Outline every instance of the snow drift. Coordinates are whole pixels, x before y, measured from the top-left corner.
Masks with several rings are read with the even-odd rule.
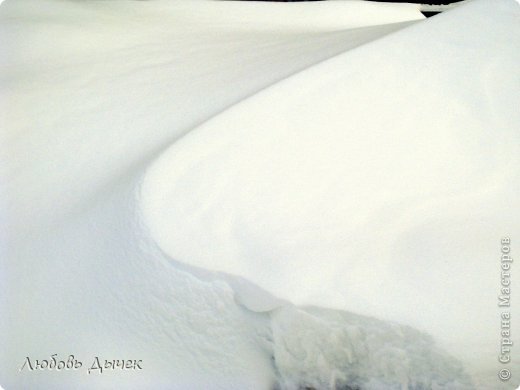
[[[291,4],[220,2],[19,0],[5,2],[0,8],[2,132],[0,177],[2,250],[0,296],[0,383],[6,388],[148,388],[295,389],[299,387],[380,389],[427,388],[514,388],[518,377],[503,385],[498,381],[499,313],[497,306],[500,237],[518,234],[518,102],[519,10],[516,2],[479,0],[425,21],[415,6],[350,1]],[[47,359],[53,354],[74,355],[89,367],[95,355],[103,359],[142,359],[144,370],[98,374],[19,370],[25,358]],[[520,372],[517,361],[510,370]]]

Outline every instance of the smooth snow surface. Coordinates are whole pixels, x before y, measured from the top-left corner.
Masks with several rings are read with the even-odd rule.
[[[143,185],[143,209],[154,238],[172,258],[201,267],[240,275],[290,302],[341,309],[412,325],[434,336],[451,353],[483,371],[493,363],[497,349],[499,245],[501,236],[520,232],[518,217],[519,111],[520,20],[518,7],[511,2],[475,2],[312,66],[237,105],[197,129],[166,151],[147,173]]]
[[[504,385],[498,381],[500,237],[518,237],[519,90],[520,8],[513,0],[478,0],[424,21],[417,5],[358,2],[277,3],[192,1],[107,1],[10,0],[0,5],[0,384],[8,390],[22,388],[248,389],[349,388],[372,389],[513,389],[519,384],[519,358],[508,366],[517,375]],[[84,362],[82,371],[19,371],[26,357],[49,360],[52,353],[65,360],[71,353]],[[86,373],[96,355],[102,359],[142,359],[143,371]],[[520,299],[513,287],[513,306]]]

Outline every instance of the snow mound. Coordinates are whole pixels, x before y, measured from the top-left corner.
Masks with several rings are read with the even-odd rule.
[[[426,332],[468,366],[474,375],[494,381],[499,317],[497,303],[500,239],[520,232],[518,198],[512,188],[518,188],[520,101],[517,65],[520,60],[520,10],[513,1],[474,1],[434,18],[387,35],[316,64],[231,107],[171,146],[146,173],[142,189],[142,205],[145,221],[158,245],[173,259],[198,267],[239,275],[276,295],[295,303],[346,310],[410,325]]]

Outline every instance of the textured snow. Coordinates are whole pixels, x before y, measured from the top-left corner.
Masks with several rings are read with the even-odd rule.
[[[469,389],[473,387],[461,364],[438,349],[432,339],[410,328],[344,312],[313,308],[300,310],[285,306],[274,311],[272,318],[272,327],[274,346],[274,358],[281,377],[282,388],[295,389],[302,385],[319,389],[334,388],[389,389],[443,389],[447,388],[460,389]]]
[[[9,0],[0,6],[0,73],[0,384],[7,389],[28,388],[281,389],[350,387],[367,389],[438,388],[500,388],[496,378],[497,314],[486,315],[496,302],[498,238],[518,232],[514,192],[517,187],[518,80],[514,65],[518,63],[518,8],[513,1],[478,1],[424,22],[417,5],[390,5],[362,2],[279,4],[227,2]],[[56,352],[62,359],[73,353],[89,367],[93,359],[143,359],[143,370],[88,375],[82,372],[18,371],[26,357],[47,359]],[[465,272],[467,287],[451,278]],[[477,282],[487,287],[475,293]],[[506,181],[511,192],[502,194]]]

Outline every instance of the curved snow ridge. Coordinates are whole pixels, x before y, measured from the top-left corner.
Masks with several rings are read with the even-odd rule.
[[[519,11],[516,2],[480,0],[468,4],[312,66],[231,107],[175,143],[150,166],[143,181],[141,205],[146,225],[162,250],[173,259],[198,267],[238,275],[289,301],[346,310],[410,325],[426,332],[463,363],[484,387],[497,381],[492,367],[496,359],[496,265],[488,260],[497,254],[498,231],[520,232],[518,219],[510,217],[519,204],[508,188],[518,185],[519,144],[518,139],[519,114],[512,102],[519,102],[516,65],[520,51]]]
[[[221,115],[227,115],[228,111],[234,110],[236,105],[239,111],[243,104],[257,95],[265,93],[272,88],[279,88],[282,83],[321,64],[347,53],[357,48],[371,43],[408,27],[417,22],[416,20],[343,29],[339,31],[324,35],[323,39],[324,43],[336,41],[341,41],[341,50],[336,50],[309,65],[304,66],[287,76],[282,77],[277,81],[251,92],[237,103],[222,111],[206,121],[201,125],[190,130],[172,144],[158,159],[161,159],[163,154],[168,154],[170,149],[176,149],[185,137],[189,138],[191,133],[196,132]],[[200,279],[208,281],[217,279],[224,280],[232,287],[236,294],[235,298],[238,303],[253,311],[268,311],[288,303],[285,299],[277,298],[261,287],[234,273],[229,273],[225,270],[212,267],[201,267],[196,264],[181,261],[182,259],[170,257],[167,252],[163,252],[165,257],[169,257],[171,262],[177,268],[194,274]],[[143,189],[146,179],[140,179],[139,184],[139,198],[141,198]],[[145,178],[150,167],[157,163],[154,161],[145,172]],[[144,221],[145,231],[150,227]],[[142,209],[139,214],[146,220]]]
[[[264,107],[266,112],[271,110],[272,102],[280,95],[298,95],[314,83],[311,79],[319,80],[325,72],[329,74],[332,63],[351,56],[355,52],[377,43],[413,26],[417,21],[406,21],[402,22],[349,28],[334,32],[335,38],[330,35],[325,39],[342,39],[343,43],[341,50],[337,52],[304,66],[300,69],[254,91],[197,126],[193,128],[171,144],[156,158],[146,168],[144,177],[140,183],[140,202],[146,227],[152,228],[154,224],[148,224],[150,214],[155,212],[159,215],[164,209],[158,205],[151,206],[150,202],[157,196],[160,200],[167,200],[166,188],[175,182],[176,175],[186,169],[191,160],[185,157],[192,145],[203,146],[209,133],[214,132],[219,134],[212,138],[207,150],[216,149],[223,147],[230,142],[235,142],[231,138],[236,137],[237,143],[241,137],[245,138],[249,136],[247,127],[234,126],[231,122],[243,120],[248,124],[256,120],[258,115],[254,107]],[[224,271],[215,266],[203,267],[210,270]],[[206,152],[202,151],[195,159],[206,157]],[[154,184],[161,183],[166,185],[159,189],[154,188]],[[268,115],[261,120],[270,120]],[[180,161],[171,162],[174,158]],[[168,171],[167,175],[161,168]],[[183,158],[186,162],[180,162]]]
[[[207,123],[233,109],[236,105],[240,106],[246,101],[272,88],[278,88],[281,83],[320,64],[342,55],[352,50],[370,43],[413,25],[417,20],[405,20],[405,21],[378,25],[371,25],[366,20],[367,26],[347,28],[343,25],[341,30],[324,34],[322,40],[325,45],[330,45],[330,42],[342,42],[336,49],[331,50],[320,59],[309,65],[303,65],[293,73],[278,79],[277,81],[258,88],[249,93],[237,103],[222,111],[209,119],[203,124],[188,131],[164,152],[167,154],[170,148],[176,148],[178,144],[183,142],[183,138],[189,137],[192,132],[196,132]],[[182,259],[170,257],[167,253],[163,251],[164,257],[169,257],[171,262],[177,268],[194,274],[200,279],[208,281],[217,279],[224,280],[232,287],[236,294],[235,298],[238,303],[253,311],[268,311],[288,303],[285,299],[277,298],[261,287],[233,273],[223,272],[223,270],[210,267],[201,267],[189,262],[182,262]],[[145,179],[140,181],[138,193],[140,198]],[[382,21],[379,16],[378,20]]]
[[[31,1],[7,2],[0,15],[6,27],[3,31],[7,55],[0,59],[0,64],[12,87],[6,89],[9,107],[6,113],[6,123],[18,125],[6,132],[5,155],[9,163],[6,178],[6,190],[13,199],[11,229],[18,240],[49,221],[60,223],[74,210],[87,207],[92,199],[122,177],[142,168],[168,145],[195,127],[232,105],[289,75],[313,64],[417,21],[420,16],[406,12],[401,16],[381,17],[376,7],[351,4],[357,12],[336,12],[345,21],[328,29],[314,29],[312,12],[301,12],[278,23],[277,5],[234,2],[63,2],[41,0],[36,8]],[[264,20],[255,21],[254,14],[258,8],[275,15],[272,24]],[[48,131],[59,141],[43,147]],[[291,29],[293,23],[307,25],[308,29]],[[57,14],[66,19],[67,23],[56,23]],[[33,191],[24,191],[24,183],[31,183]],[[34,63],[39,63],[38,73],[32,69]],[[97,150],[96,158],[92,159],[92,148]],[[346,11],[350,5],[337,5]],[[359,20],[353,29],[351,19]],[[66,162],[68,169],[58,169]],[[55,36],[67,37],[56,41]],[[92,168],[84,171],[85,164]]]

